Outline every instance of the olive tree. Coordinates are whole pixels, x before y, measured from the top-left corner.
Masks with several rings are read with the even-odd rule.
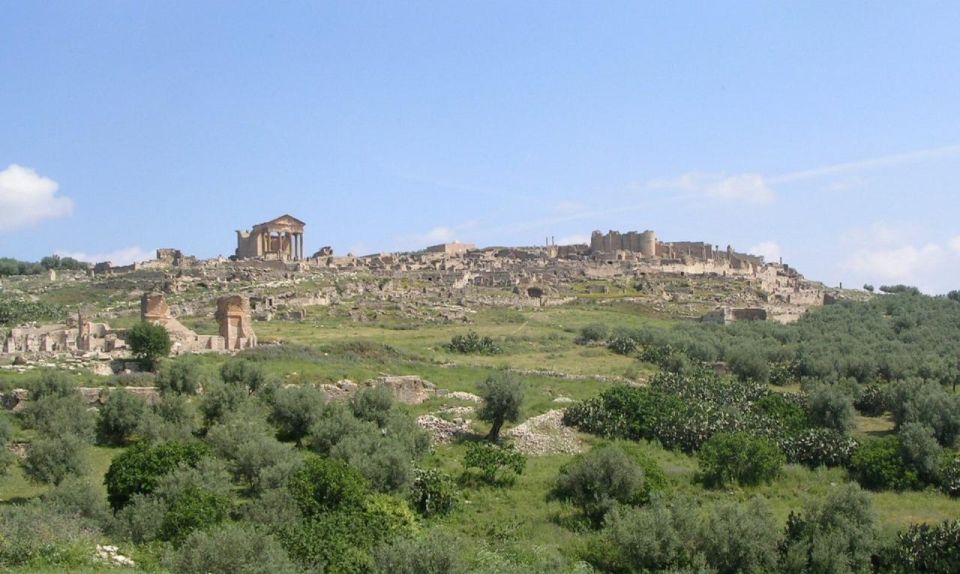
[[[493,442],[497,442],[503,425],[506,421],[516,422],[520,417],[524,395],[523,387],[513,374],[507,371],[500,371],[490,376],[480,384],[480,392],[483,402],[477,414],[479,419],[492,424],[487,439]]]

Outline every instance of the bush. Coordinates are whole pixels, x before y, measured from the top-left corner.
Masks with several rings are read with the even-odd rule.
[[[643,503],[649,499],[650,485],[643,469],[639,463],[622,450],[612,445],[593,449],[585,455],[579,456],[562,467],[550,493],[550,498],[569,502],[581,510],[584,516],[592,522],[594,526],[599,526],[607,513],[618,504],[635,505]]]
[[[202,381],[202,374],[197,360],[193,358],[181,358],[175,360],[162,363],[157,374],[155,384],[161,394],[189,395],[195,395],[201,387]]]
[[[375,386],[362,389],[350,398],[350,405],[355,417],[361,420],[376,423],[378,427],[382,428],[387,425],[388,418],[394,406],[394,400],[392,392],[385,386]]]
[[[250,399],[246,389],[237,385],[224,383],[219,381],[212,381],[206,385],[205,392],[200,404],[200,411],[207,426],[222,422],[230,415],[240,410]]]
[[[266,374],[261,366],[247,360],[234,358],[229,360],[222,365],[220,371],[220,377],[222,381],[228,384],[237,385],[245,389],[250,393],[256,393],[264,389],[267,385],[267,378]]]
[[[855,411],[851,397],[836,385],[818,385],[809,395],[809,416],[812,423],[816,426],[831,429],[841,433],[847,433],[855,427]]]
[[[792,462],[796,462],[811,468],[816,468],[822,466],[832,467],[847,466],[858,445],[855,439],[831,429],[821,428],[816,428],[803,431],[788,441],[788,457]]]
[[[609,329],[605,324],[599,323],[593,323],[585,326],[580,329],[579,336],[575,339],[575,343],[583,345],[605,341],[609,334]]]
[[[29,385],[30,395],[31,400],[35,402],[47,397],[53,396],[58,397],[67,397],[74,396],[77,392],[77,388],[71,377],[64,372],[58,370],[49,369],[41,371],[39,378]]]
[[[76,436],[65,435],[57,437],[39,439],[32,442],[23,464],[23,469],[26,476],[35,482],[58,485],[68,477],[82,474],[87,468],[86,458],[87,446],[85,442]]]
[[[149,494],[154,490],[162,477],[183,465],[196,466],[209,452],[209,448],[201,443],[184,443],[171,442],[152,446],[137,444],[114,457],[104,479],[107,489],[109,503],[114,510],[122,509],[134,494]]]
[[[142,321],[128,330],[126,341],[133,355],[142,361],[146,367],[152,370],[158,359],[168,356],[172,347],[172,342],[169,334],[163,326]]]
[[[164,559],[171,570],[180,574],[233,574],[241,572],[245,574],[296,574],[299,570],[276,539],[270,534],[245,525],[237,524],[228,524],[209,531],[197,531],[189,535],[177,550]]]
[[[954,574],[960,571],[960,520],[944,521],[940,525],[917,524],[911,525],[907,531],[899,533],[895,544],[885,559],[886,568],[881,571],[897,574],[911,574],[919,572],[933,574]]]
[[[303,515],[307,517],[314,517],[331,511],[361,507],[369,491],[365,478],[355,469],[341,461],[313,456],[308,456],[304,461],[303,465],[289,480],[288,487]]]
[[[853,453],[848,470],[851,477],[865,488],[876,490],[889,489],[900,490],[913,488],[919,485],[919,478],[914,470],[906,465],[901,454],[901,443],[895,435],[881,438],[869,440],[865,442]]]
[[[936,440],[933,430],[929,427],[920,423],[906,423],[900,428],[899,435],[901,454],[905,464],[915,472],[921,481],[933,483],[938,480],[942,449]]]
[[[699,549],[706,557],[709,564],[720,574],[765,574],[776,570],[778,558],[779,524],[765,499],[757,497],[744,504],[733,502],[720,503],[709,513],[699,530]]]
[[[96,423],[95,414],[87,408],[78,392],[74,390],[66,395],[53,394],[43,395],[39,399],[28,404],[22,413],[22,418],[24,425],[35,430],[45,437],[69,436],[81,439],[85,442],[92,442]]]
[[[150,495],[134,494],[123,508],[114,513],[114,520],[111,526],[111,534],[120,539],[130,541],[136,544],[141,544],[153,541],[158,539],[160,528],[169,506],[167,502],[156,496]]]
[[[179,493],[170,505],[161,522],[158,535],[160,539],[173,542],[178,545],[190,534],[196,530],[202,530],[220,523],[226,519],[231,506],[231,500],[226,496],[198,488],[189,488]]]
[[[617,354],[624,355],[632,355],[637,349],[637,344],[635,340],[629,337],[619,336],[608,341],[607,346],[608,349]]]
[[[878,384],[872,384],[863,388],[860,392],[854,404],[856,410],[865,416],[880,416],[888,410],[887,403],[887,390],[882,386]]]
[[[483,402],[476,415],[479,419],[491,423],[491,429],[487,437],[488,440],[495,442],[499,440],[499,433],[505,421],[516,422],[520,417],[524,395],[523,387],[513,374],[507,371],[500,371],[489,376],[485,381],[481,383],[479,393]]]
[[[876,520],[868,496],[854,484],[846,484],[832,489],[823,500],[814,500],[807,504],[802,514],[791,513],[787,521],[785,537],[781,545],[781,562],[783,571],[788,574],[804,574],[812,572],[869,572],[871,565],[871,559],[877,540]]]
[[[420,514],[426,517],[447,514],[456,508],[459,503],[459,494],[452,478],[447,474],[435,469],[414,469],[415,478],[412,485],[410,498],[413,508]]]
[[[477,469],[480,479],[484,482],[491,485],[505,485],[512,484],[516,477],[522,474],[526,465],[526,458],[520,453],[509,447],[501,447],[492,444],[475,442],[469,445],[463,461],[464,475],[468,479],[473,476],[472,469]]]
[[[908,381],[892,384],[889,400],[898,428],[907,423],[913,422],[925,424],[933,429],[939,443],[948,448],[955,444],[960,433],[960,396],[950,394],[939,384],[931,381],[925,382]]]
[[[449,351],[464,354],[475,354],[492,355],[502,353],[502,349],[495,343],[491,337],[487,336],[482,337],[475,332],[471,331],[466,335],[455,335],[445,347]]]
[[[168,441],[179,442],[190,441],[197,426],[196,409],[192,403],[183,395],[169,393],[161,395],[159,402],[155,403],[144,415],[136,431],[141,440],[151,444]]]
[[[462,558],[463,550],[459,541],[442,531],[434,530],[421,539],[403,537],[381,545],[374,550],[374,574],[454,574],[467,572]]]
[[[32,571],[54,567],[61,567],[65,570],[73,570],[92,565],[92,550],[100,538],[100,533],[91,527],[88,521],[74,516],[65,515],[39,501],[34,501],[19,505],[0,505],[0,566],[7,568],[26,567],[23,571]]]
[[[6,417],[0,413],[0,476],[7,474],[10,468],[17,460],[15,455],[7,448],[13,432],[12,426]]]
[[[745,381],[750,380],[758,382],[766,382],[769,376],[769,367],[765,358],[757,350],[743,348],[739,348],[728,353],[727,362],[731,372],[741,380]]]
[[[700,520],[695,502],[688,498],[673,499],[670,503],[656,496],[647,507],[616,507],[607,516],[603,530],[596,542],[585,549],[584,558],[599,570],[605,572],[657,572],[680,569],[689,566],[696,552],[694,545],[697,538],[696,528]]]
[[[108,525],[112,516],[105,497],[101,489],[86,480],[75,477],[68,477],[41,497],[45,506],[65,516],[75,516],[87,521],[91,528],[101,528]]]
[[[948,453],[943,458],[940,468],[940,487],[942,491],[951,496],[955,497],[960,496],[960,455],[953,453]]]
[[[101,409],[97,424],[97,433],[98,439],[101,443],[115,445],[123,445],[128,443],[142,421],[146,408],[146,404],[142,398],[122,389],[110,391],[107,401]]]
[[[297,386],[279,389],[274,397],[269,421],[278,428],[278,439],[288,441],[294,441],[299,445],[309,433],[312,426],[321,418],[326,402],[326,396],[318,389],[311,386]]]
[[[783,453],[771,441],[741,432],[736,433],[719,433],[707,440],[698,454],[701,480],[709,486],[722,486],[732,483],[737,483],[746,486],[751,486],[769,482],[778,476],[785,461]]]

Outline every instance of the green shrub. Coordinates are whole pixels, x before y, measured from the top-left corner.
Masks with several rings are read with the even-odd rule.
[[[695,503],[691,498],[678,498],[669,502],[656,496],[647,507],[616,507],[608,514],[602,531],[598,537],[582,551],[582,557],[601,572],[648,572],[677,571],[690,565],[696,554],[697,525],[701,519]]]
[[[189,395],[195,395],[203,384],[203,376],[198,361],[192,358],[180,358],[162,363],[157,374],[155,384],[161,394]]]
[[[250,361],[238,358],[228,360],[220,367],[220,377],[223,382],[243,387],[250,393],[256,393],[264,389],[267,385],[267,375],[261,366]]]
[[[304,516],[312,517],[335,510],[361,507],[369,491],[366,480],[358,471],[342,461],[311,456],[304,459],[303,466],[289,479],[288,488]]]
[[[142,321],[128,330],[126,338],[126,342],[134,356],[142,361],[148,368],[152,369],[158,359],[168,356],[172,347],[172,342],[169,334],[163,326]]]
[[[415,475],[411,489],[410,499],[413,507],[418,513],[425,517],[448,514],[456,508],[459,503],[460,497],[454,480],[447,474],[435,469],[414,469]]]
[[[57,485],[69,477],[81,475],[87,470],[87,444],[76,436],[66,435],[49,438],[43,438],[36,440],[31,443],[26,457],[23,462],[24,473],[31,481]]]
[[[45,437],[69,436],[80,439],[85,442],[92,442],[96,424],[95,414],[88,409],[78,392],[74,391],[66,395],[53,394],[43,395],[40,399],[30,402],[21,414],[24,425],[35,430]]]
[[[907,423],[913,422],[925,424],[933,429],[939,443],[948,448],[955,444],[960,433],[960,396],[950,394],[938,383],[931,381],[922,382],[907,381],[896,383],[891,386],[889,401],[898,428]]]
[[[251,399],[246,389],[237,385],[229,384],[214,380],[206,385],[204,394],[200,403],[200,411],[207,426],[222,422],[230,415],[239,411]]]
[[[897,574],[927,573],[932,574],[954,574],[960,571],[960,520],[944,521],[940,525],[917,524],[911,525],[907,531],[898,534],[896,542],[885,560],[887,568],[881,571]]]
[[[716,505],[701,524],[698,539],[699,550],[718,574],[765,574],[776,570],[778,558],[779,524],[765,499],[756,497],[746,503],[724,502]]]
[[[487,443],[474,442],[469,444],[463,461],[464,471],[464,476],[469,479],[474,476],[473,469],[477,470],[478,477],[484,482],[491,485],[505,485],[512,484],[518,475],[522,475],[526,465],[526,458],[511,447],[502,447]]]
[[[946,453],[942,458],[940,469],[940,489],[947,494],[954,497],[960,496],[960,456],[956,453]]]
[[[13,429],[9,421],[5,415],[0,414],[0,476],[7,474],[10,467],[17,461],[16,457],[7,447],[13,433]]]
[[[856,410],[865,416],[880,416],[889,409],[887,405],[888,393],[885,387],[879,384],[872,384],[863,388],[860,392],[854,404]]]
[[[499,440],[499,434],[505,421],[516,422],[520,417],[522,404],[524,399],[524,390],[522,385],[510,371],[500,371],[491,375],[480,384],[479,394],[484,401],[476,414],[479,419],[491,423],[491,429],[486,439],[495,442]]]
[[[385,386],[374,386],[365,388],[357,392],[350,400],[350,405],[355,417],[361,420],[376,423],[378,427],[383,428],[387,423],[388,418],[394,406],[394,400],[392,392]]]
[[[859,445],[855,439],[831,429],[823,428],[815,428],[802,431],[788,441],[788,459],[792,462],[796,462],[811,468],[816,468],[822,466],[833,467],[846,466]]]
[[[278,439],[286,441],[296,441],[299,445],[309,433],[311,428],[322,416],[326,402],[326,397],[320,390],[312,386],[305,385],[283,388],[277,391],[271,405],[270,421],[278,429]]]
[[[750,380],[765,383],[769,376],[769,367],[765,358],[757,351],[753,349],[743,348],[738,348],[728,353],[727,362],[731,372],[741,380],[745,381]]]
[[[63,515],[78,517],[87,521],[91,528],[102,528],[108,525],[112,516],[104,494],[97,486],[84,479],[76,477],[69,477],[42,496],[42,500],[45,506]]]
[[[619,448],[612,445],[593,449],[589,453],[579,456],[562,467],[550,493],[550,498],[569,502],[581,510],[584,516],[592,522],[594,526],[599,526],[607,513],[618,504],[634,505],[641,504],[649,500],[651,485],[643,468],[635,459]]]
[[[233,574],[237,573],[252,574],[298,574],[299,570],[276,539],[270,533],[240,524],[227,524],[209,531],[195,531],[188,536],[176,551],[169,555],[164,561],[177,574]]]
[[[771,393],[755,402],[755,407],[756,412],[779,422],[780,426],[789,434],[798,433],[809,429],[810,423],[807,412],[803,405],[799,402],[779,393]]]
[[[913,488],[919,485],[919,478],[914,470],[908,467],[904,461],[901,452],[901,443],[895,435],[877,439],[867,440],[853,453],[848,470],[851,477],[864,487],[873,490],[893,489],[898,490]]]
[[[61,370],[46,369],[41,371],[39,377],[28,386],[30,393],[30,399],[35,402],[49,396],[62,397],[69,397],[77,394],[77,387],[72,377]]]
[[[916,473],[920,480],[932,484],[938,480],[942,452],[943,450],[937,442],[933,429],[921,423],[910,422],[901,426],[898,433],[902,457],[906,465]]]
[[[108,499],[112,508],[118,510],[127,504],[134,494],[147,494],[153,491],[162,477],[176,469],[181,465],[195,466],[209,454],[209,448],[201,443],[187,443],[170,442],[152,446],[137,444],[114,457],[104,479],[108,494]]]
[[[636,341],[630,337],[618,336],[608,341],[607,346],[608,349],[613,352],[620,355],[632,355],[638,348]]]
[[[150,495],[134,494],[124,506],[114,514],[114,520],[110,529],[112,535],[121,540],[129,541],[138,544],[144,544],[158,539],[162,523],[169,506],[167,502],[156,496]]]
[[[855,412],[852,398],[848,395],[837,385],[818,385],[809,395],[809,416],[813,425],[834,430],[841,433],[847,433],[855,427]]]
[[[578,344],[584,345],[592,343],[602,342],[609,336],[609,329],[605,324],[599,323],[593,323],[585,326],[580,329],[579,334],[575,341]]]
[[[785,536],[781,546],[781,568],[787,574],[804,574],[814,572],[869,572],[878,536],[876,521],[869,497],[854,484],[847,484],[832,488],[824,499],[813,500],[806,505],[801,515],[791,513],[787,521]]]
[[[462,544],[456,539],[442,531],[432,530],[423,539],[417,538],[402,537],[380,545],[374,550],[374,574],[457,574],[466,572],[464,561]]]
[[[189,488],[179,493],[164,515],[159,530],[159,539],[173,542],[178,545],[190,534],[196,530],[203,530],[220,523],[227,518],[231,505],[231,501],[227,496],[197,488]]]
[[[445,347],[448,351],[463,354],[475,354],[492,355],[502,353],[502,349],[488,336],[480,336],[475,331],[471,331],[464,335],[455,335]]]
[[[39,501],[34,501],[19,505],[0,505],[0,566],[7,568],[26,567],[23,571],[28,572],[51,566],[69,571],[92,565],[93,550],[100,537],[100,533],[91,527],[88,521],[79,517],[63,514]]]
[[[97,423],[97,433],[98,439],[101,443],[115,445],[123,445],[128,443],[142,421],[146,410],[146,404],[142,398],[122,389],[110,391],[106,402],[100,410],[100,414]]]
[[[786,459],[776,445],[765,439],[740,432],[738,433],[718,433],[705,442],[698,455],[701,480],[709,486],[722,486],[733,483],[749,486],[770,482],[778,476]]]

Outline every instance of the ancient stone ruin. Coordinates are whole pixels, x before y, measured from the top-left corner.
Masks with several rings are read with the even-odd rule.
[[[237,350],[256,347],[257,341],[252,325],[250,314],[250,304],[248,298],[240,295],[232,295],[219,298],[217,304],[216,318],[220,328],[220,336],[223,340],[227,350]]]
[[[255,225],[250,231],[237,231],[237,248],[235,254],[237,259],[245,259],[258,258],[286,261],[299,261],[305,258],[303,240],[305,223],[289,215],[284,215],[273,220]]]

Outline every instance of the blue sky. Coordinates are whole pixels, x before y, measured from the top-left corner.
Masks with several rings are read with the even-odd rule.
[[[594,229],[655,229],[662,240],[701,240],[782,257],[809,277],[847,286],[907,282],[936,293],[960,287],[960,4],[953,2],[746,2],[712,3],[512,2],[24,2],[5,5],[0,55],[0,254],[33,260],[53,252],[123,261],[165,246],[203,257],[232,254],[236,230],[287,212],[307,221],[307,252],[331,244],[339,254],[411,249],[446,240],[515,245],[582,240]]]

